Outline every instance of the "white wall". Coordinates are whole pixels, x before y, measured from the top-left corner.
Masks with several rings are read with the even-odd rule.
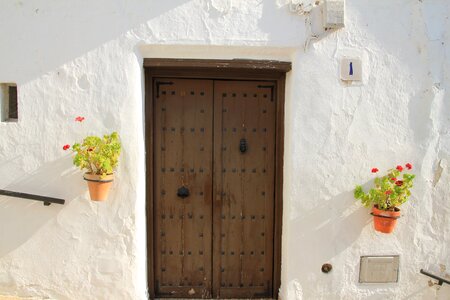
[[[446,299],[450,296],[450,287],[429,287],[427,278],[417,272],[421,267],[449,277],[450,270],[450,204],[449,200],[450,126],[449,72],[450,68],[450,4],[444,0],[377,0],[347,0],[346,29],[324,34],[321,39],[312,41],[306,52],[304,46],[308,30],[304,18],[290,13],[286,5],[272,0],[238,1],[200,0],[146,1],[132,0],[66,1],[37,0],[33,1],[3,1],[0,5],[0,82],[17,82],[19,91],[19,123],[0,123],[0,188],[61,197],[67,200],[66,205],[45,207],[39,203],[0,196],[0,294],[65,299],[146,299],[145,200],[145,164],[143,120],[143,57],[258,58],[290,60],[294,63],[287,82],[282,278],[281,296],[285,299]],[[375,234],[368,210],[353,200],[352,188],[371,179],[370,168],[375,166],[382,170],[407,161],[414,164],[417,178],[411,201],[402,207],[403,215],[393,235]],[[86,133],[103,134],[117,129],[122,137],[124,149],[114,188],[108,202],[90,203],[80,172],[72,167],[70,155],[62,150],[62,145],[80,140]],[[398,284],[358,285],[359,256],[374,254],[401,254],[400,280]],[[362,84],[346,85],[338,80],[338,63],[341,56],[355,53],[364,59],[364,79]],[[319,270],[324,262],[331,262],[334,270],[326,276]],[[72,120],[80,114],[87,120],[80,124]],[[317,10],[313,19],[313,30],[317,29]]]

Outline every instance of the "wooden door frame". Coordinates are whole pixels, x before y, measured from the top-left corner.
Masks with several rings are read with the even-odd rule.
[[[291,70],[291,62],[260,60],[218,60],[184,59],[144,58],[145,78],[145,136],[146,158],[146,196],[147,256],[148,292],[151,299],[155,299],[154,270],[154,234],[153,230],[154,218],[154,201],[153,186],[154,182],[153,165],[153,139],[154,119],[153,82],[155,77],[169,77],[197,79],[261,80],[276,81],[276,94],[277,98],[276,117],[275,162],[275,176],[274,241],[273,285],[272,298],[277,299],[281,281],[281,245],[283,198],[283,170],[284,148],[284,118],[285,96],[285,85],[286,73]]]

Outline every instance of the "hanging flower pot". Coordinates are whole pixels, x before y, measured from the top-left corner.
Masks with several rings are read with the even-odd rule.
[[[111,174],[104,176],[94,174],[86,173],[84,175],[84,180],[86,180],[88,185],[90,197],[92,201],[103,201],[107,199],[110,189],[114,180],[114,174]]]
[[[375,230],[384,233],[392,233],[397,223],[397,219],[400,218],[400,209],[395,207],[393,211],[387,211],[378,209],[376,205],[372,207],[372,213],[374,222],[374,226]]]
[[[368,207],[372,206],[372,214],[374,218],[374,226],[375,230],[384,233],[392,233],[400,216],[400,211],[399,206],[407,201],[411,194],[410,190],[413,186],[413,182],[415,175],[406,173],[402,173],[405,168],[399,165],[394,169],[389,170],[385,176],[381,177],[376,177],[374,180],[375,187],[364,193],[362,186],[356,186],[354,193],[354,197],[362,202],[364,206]],[[412,166],[409,162],[405,166],[406,169],[411,170]],[[373,168],[371,173],[376,173],[380,170],[377,168]],[[401,175],[403,177],[399,179]]]
[[[75,153],[73,160],[74,165],[87,172],[83,175],[88,185],[91,200],[96,201],[104,201],[108,196],[108,194],[114,179],[114,171],[118,165],[121,148],[121,143],[117,132],[114,132],[109,135],[104,135],[103,137],[95,136],[88,136],[80,143],[76,143],[72,146],[68,145],[63,146],[63,150],[70,150]],[[78,117],[74,120],[80,123],[84,121],[85,117]]]

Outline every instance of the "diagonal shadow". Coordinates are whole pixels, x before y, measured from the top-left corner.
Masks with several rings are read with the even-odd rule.
[[[190,1],[189,0],[153,1],[137,1],[133,0],[119,1],[100,0],[96,1],[85,0],[75,1],[56,1],[38,0],[34,1],[5,1],[0,12],[0,23],[8,28],[0,36],[0,44],[7,45],[7,51],[1,51],[0,64],[2,68],[2,74],[7,74],[8,78],[2,79],[0,76],[0,81],[16,81],[22,84],[38,77],[93,50],[148,21]],[[149,30],[149,35],[155,34]]]
[[[86,188],[81,179],[80,173],[73,168],[70,157],[68,156],[45,164],[31,174],[19,176],[18,179],[14,180],[6,186],[1,186],[2,189],[66,199],[66,205],[53,204],[49,206],[44,206],[43,202],[4,196],[0,196],[0,218],[1,222],[0,233],[0,258],[19,247],[24,243],[47,223],[57,216],[59,212],[75,198],[85,192]]]
[[[289,227],[299,229],[295,237],[287,239],[287,248],[296,253],[306,253],[309,255],[297,255],[289,264],[300,266],[305,270],[319,270],[322,264],[328,262],[334,257],[348,248],[357,240],[365,226],[370,223],[371,219],[367,208],[361,206],[353,197],[353,191],[344,192],[321,204],[309,211],[304,215],[293,220],[289,221]],[[297,270],[298,275],[304,273]],[[320,246],[320,252],[316,249]]]

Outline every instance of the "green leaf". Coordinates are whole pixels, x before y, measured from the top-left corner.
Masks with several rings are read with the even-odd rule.
[[[100,175],[113,173],[114,170],[118,165],[121,149],[121,144],[119,136],[117,132],[114,132],[109,135],[105,135],[101,138],[97,136],[88,136],[80,143],[76,143],[72,146],[72,150],[76,153],[73,159],[73,164],[81,169]]]
[[[416,175],[405,173],[402,174],[403,179],[403,183],[401,186],[397,186],[394,181],[390,180],[392,178],[398,178],[401,172],[395,169],[391,169],[384,177],[376,177],[374,180],[374,187],[370,189],[366,194],[360,185],[355,186],[354,195],[355,199],[360,200],[363,205],[367,207],[377,205],[380,210],[390,210],[406,202],[409,198],[411,194],[410,190],[413,186],[413,181]],[[390,195],[385,194],[387,191],[391,191]]]

